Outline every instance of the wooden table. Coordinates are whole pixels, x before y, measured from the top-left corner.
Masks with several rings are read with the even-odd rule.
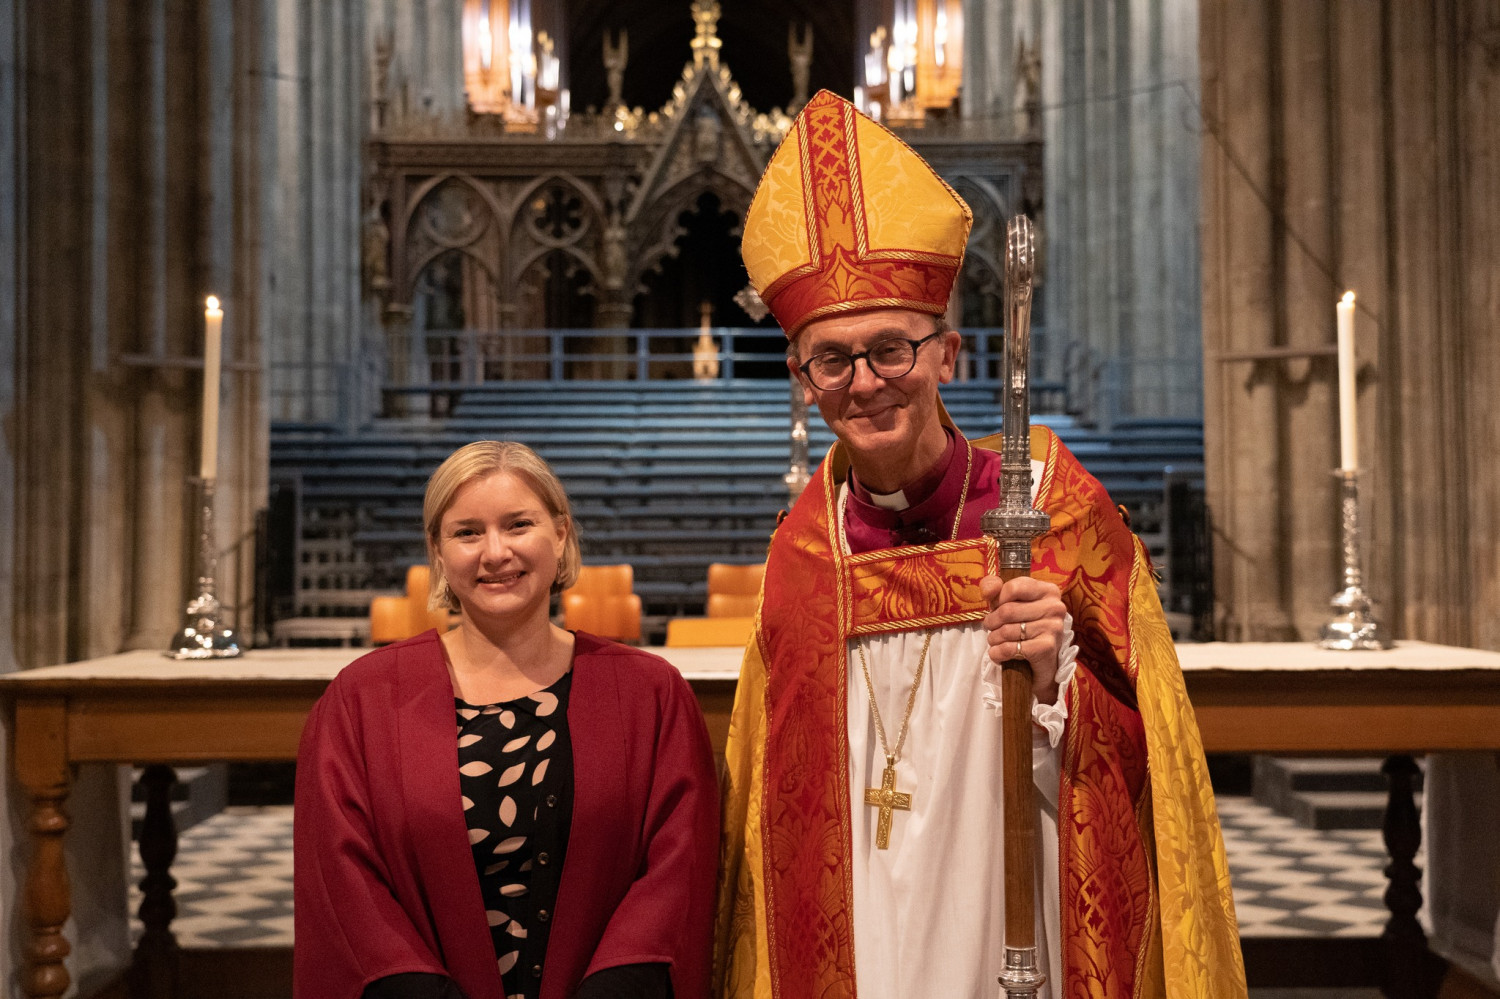
[[[0,676],[0,696],[14,702],[14,772],[30,799],[30,856],[24,882],[26,921],[22,991],[27,997],[61,997],[69,982],[63,926],[72,908],[62,840],[69,824],[65,807],[74,764],[91,762],[147,764],[148,815],[140,849],[147,871],[141,915],[147,929],[136,955],[151,994],[168,994],[173,953],[170,865],[176,846],[167,799],[175,765],[217,761],[293,760],[307,711],[353,651],[337,649],[269,649],[228,661],[175,662],[145,651]],[[1386,652],[1332,652],[1301,644],[1205,644],[1178,647],[1205,746],[1210,752],[1399,755],[1389,763],[1393,804],[1386,837],[1399,873],[1393,882],[1392,927],[1399,939],[1422,935],[1414,917],[1420,901],[1411,860],[1420,834],[1409,785],[1415,766],[1408,754],[1442,750],[1500,750],[1500,654],[1409,642]],[[683,671],[700,698],[715,746],[722,750],[740,659],[738,648],[657,648]],[[1400,881],[1403,856],[1411,875]]]
[[[1390,788],[1382,835],[1391,859],[1385,901],[1392,915],[1379,938],[1242,938],[1247,973],[1255,986],[1272,988],[1380,986],[1391,997],[1435,997],[1447,969],[1446,963],[1431,953],[1417,917],[1422,901],[1416,855],[1421,843],[1420,816],[1413,793],[1419,770],[1412,755],[1439,751],[1500,750],[1500,654],[1409,641],[1383,652],[1334,652],[1302,644],[1210,643],[1177,647],[1207,752],[1382,756]]]

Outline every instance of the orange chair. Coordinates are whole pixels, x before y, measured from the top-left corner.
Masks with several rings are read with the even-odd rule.
[[[686,617],[670,619],[667,623],[666,645],[672,647],[743,647],[749,642],[754,626],[754,616],[734,617],[719,616],[715,617]]]
[[[641,641],[641,622],[642,606],[640,597],[633,592],[633,567],[627,564],[582,567],[575,585],[563,591],[561,598],[564,627],[570,630],[580,630],[619,641],[636,642]]]
[[[432,628],[442,632],[450,628],[450,614],[444,609],[428,610],[429,567],[424,564],[410,566],[407,573],[405,597],[383,596],[372,599],[370,613],[370,638],[373,645],[382,645],[412,637]]]
[[[633,566],[626,564],[586,565],[580,568],[578,576],[573,585],[563,592],[585,595],[623,595],[633,593]]]
[[[737,565],[716,562],[709,565],[708,570],[706,615],[711,618],[753,617],[756,610],[765,570],[765,564]]]
[[[403,596],[378,596],[372,599],[370,607],[370,640],[373,645],[384,645],[411,637],[409,620],[408,599]]]

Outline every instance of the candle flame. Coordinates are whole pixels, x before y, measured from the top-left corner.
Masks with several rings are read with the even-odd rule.
[[[217,296],[211,295],[206,298],[206,311],[211,312],[218,312],[220,309],[220,302]]]
[[[1343,303],[1347,305],[1352,305],[1355,298],[1355,293],[1351,290],[1345,292],[1342,298]]]

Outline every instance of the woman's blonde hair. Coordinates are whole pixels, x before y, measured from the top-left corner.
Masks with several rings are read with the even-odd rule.
[[[460,608],[443,572],[438,552],[442,518],[462,487],[473,481],[503,472],[516,475],[525,481],[542,501],[551,516],[565,525],[566,533],[563,552],[559,559],[552,592],[558,592],[576,582],[581,565],[581,549],[568,498],[561,482],[547,463],[528,446],[516,442],[478,441],[458,449],[442,463],[429,480],[424,498],[423,517],[430,571],[429,608],[456,611]]]

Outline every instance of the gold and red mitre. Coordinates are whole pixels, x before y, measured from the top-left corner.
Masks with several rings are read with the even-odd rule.
[[[936,315],[944,313],[962,260],[973,217],[968,206],[917,153],[889,131],[859,112],[851,103],[825,90],[818,93],[802,110],[766,168],[745,219],[742,256],[752,284],[791,340],[811,321],[837,313],[884,307],[905,308]]]

